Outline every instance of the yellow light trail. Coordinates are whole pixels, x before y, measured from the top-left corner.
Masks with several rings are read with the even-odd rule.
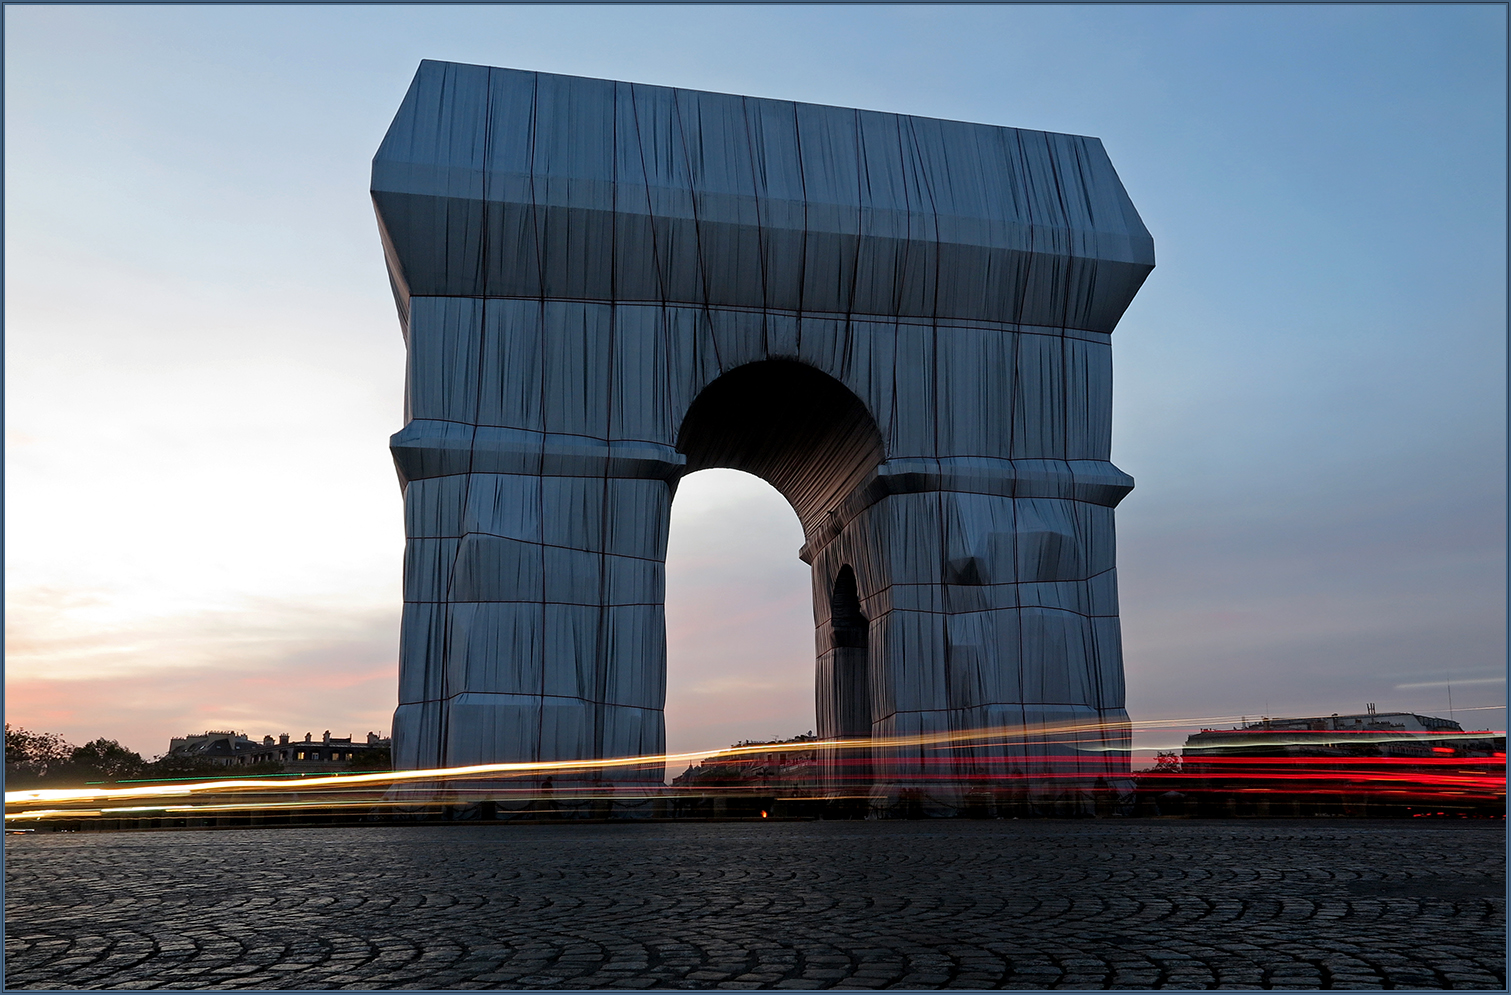
[[[320,788],[438,781],[504,775],[549,774],[617,768],[645,767],[760,754],[856,749],[892,749],[953,743],[1017,741],[1018,746],[1042,745],[1087,750],[1106,749],[1101,736],[1127,730],[1128,722],[1096,723],[1090,721],[1040,725],[1035,727],[1002,727],[958,732],[762,744],[682,753],[566,761],[511,762],[454,767],[306,777],[296,781],[271,777],[188,783],[157,783],[124,788],[91,787],[63,789],[34,789],[5,792],[5,805],[88,801],[113,798],[186,796],[221,791],[302,791]],[[1080,745],[1068,739],[1026,739],[1026,737],[1084,736],[1096,741]]]
[[[1131,748],[1111,742],[1136,731],[1187,728],[1205,723],[1239,721],[1240,716],[1203,717],[1111,722],[1079,721],[902,736],[821,740],[747,745],[709,751],[584,760],[493,763],[456,767],[282,778],[276,777],[143,784],[134,786],[20,790],[5,793],[6,819],[34,819],[152,811],[209,810],[206,805],[101,805],[107,802],[144,802],[155,799],[189,799],[224,794],[289,794],[311,792],[349,793],[356,790],[411,785],[421,792],[452,782],[503,776],[509,778],[668,765],[760,755],[814,751],[885,750],[925,747],[959,750],[978,746],[1043,747],[1085,754],[1129,752]],[[290,806],[299,807],[378,804],[372,797],[342,804],[328,797],[320,801],[223,803],[224,810]],[[1369,732],[1348,734],[1367,737],[1368,743],[1418,739],[1424,734]],[[554,794],[562,800],[593,797],[592,790],[562,784]],[[1435,740],[1483,738],[1487,733],[1431,733]],[[1043,756],[1035,759],[1063,762],[1066,756]],[[613,790],[616,797],[625,798],[625,785]],[[100,808],[76,808],[70,805],[92,804]],[[384,804],[414,804],[403,800]],[[1269,735],[1263,742],[1277,742]]]

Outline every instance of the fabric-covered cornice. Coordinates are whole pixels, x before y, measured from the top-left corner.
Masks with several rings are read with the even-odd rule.
[[[423,62],[374,161],[372,187],[391,275],[404,312],[409,296],[513,297],[660,302],[810,312],[976,320],[1111,332],[1154,264],[1153,245],[1098,139],[767,99],[431,61]]]

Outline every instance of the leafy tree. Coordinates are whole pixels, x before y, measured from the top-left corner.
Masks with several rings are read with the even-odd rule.
[[[248,776],[261,776],[284,773],[286,769],[285,765],[277,761],[264,761],[247,765],[224,768],[221,770],[233,773],[236,777]]]
[[[392,763],[391,750],[387,748],[359,752],[346,768],[351,771],[366,772],[392,770]]]
[[[9,788],[80,786],[92,782],[140,779],[234,778],[284,773],[284,765],[277,762],[227,766],[206,758],[168,755],[149,761],[113,740],[98,738],[78,748],[52,733],[36,733],[6,724],[4,742],[6,782]],[[384,764],[363,769],[387,769],[386,756]]]
[[[68,760],[48,775],[49,779],[65,779],[79,783],[104,780],[110,781],[141,776],[147,764],[140,755],[124,747],[116,741],[99,738],[72,750]]]
[[[1179,774],[1182,770],[1182,759],[1180,755],[1173,752],[1158,752],[1156,756],[1156,762],[1153,772],[1163,774]]]
[[[231,768],[204,757],[176,755],[169,753],[145,765],[139,777],[151,779],[167,779],[217,777],[224,777],[230,775],[241,775],[249,772],[246,768]]]
[[[19,727],[12,728],[7,722],[4,726],[5,771],[7,784],[13,787],[23,787],[33,784],[67,764],[76,748],[54,733],[34,733]]]
[[[285,766],[277,761],[272,761],[249,764],[220,764],[209,758],[168,754],[144,763],[137,773],[124,776],[139,780],[219,779],[236,779],[285,773]]]

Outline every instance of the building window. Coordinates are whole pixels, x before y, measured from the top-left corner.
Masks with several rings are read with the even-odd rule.
[[[305,760],[305,754],[302,750],[296,753],[296,759],[301,760]]]

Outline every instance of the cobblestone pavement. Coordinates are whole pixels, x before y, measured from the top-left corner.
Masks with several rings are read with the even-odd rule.
[[[456,825],[43,835],[7,838],[6,988],[332,989],[421,988],[1107,988],[1352,989],[1505,988],[1504,823],[1442,822],[1068,821],[579,825],[562,826]]]

